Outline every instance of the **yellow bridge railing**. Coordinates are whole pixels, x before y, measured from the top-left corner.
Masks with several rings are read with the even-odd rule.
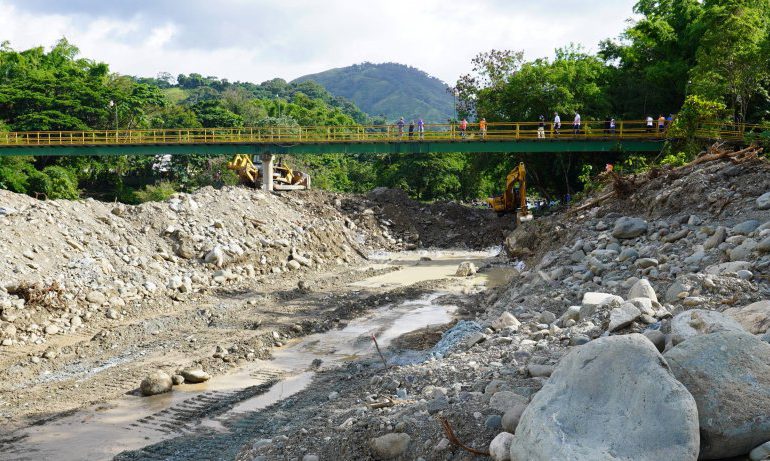
[[[16,132],[0,132],[0,146],[102,146],[213,144],[270,144],[388,142],[411,142],[487,140],[495,141],[549,139],[554,140],[618,139],[623,140],[661,140],[667,137],[668,124],[660,128],[657,119],[650,128],[645,121],[618,121],[612,129],[607,121],[584,121],[577,130],[571,123],[562,123],[560,128],[547,121],[542,128],[538,122],[521,122],[489,123],[484,131],[475,123],[462,130],[459,123],[451,124],[426,124],[421,131],[416,124],[411,132],[408,125],[348,126],[294,126],[223,128],[113,130]],[[720,125],[712,124],[703,126],[698,133],[699,137],[710,139],[745,140],[746,133],[759,131],[760,127],[753,125]]]

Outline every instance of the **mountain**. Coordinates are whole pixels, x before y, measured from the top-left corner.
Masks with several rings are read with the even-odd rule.
[[[440,80],[418,69],[397,63],[372,64],[368,62],[347,67],[334,69],[301,77],[292,82],[314,81],[326,88],[330,93],[350,100],[362,110],[372,116],[384,116],[392,122],[403,116],[407,121],[421,117],[428,123],[444,123],[454,115],[454,101],[452,95],[446,91],[447,85]]]

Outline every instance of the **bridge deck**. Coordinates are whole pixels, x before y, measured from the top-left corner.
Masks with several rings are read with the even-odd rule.
[[[652,130],[647,128],[644,121],[617,122],[615,129],[609,129],[605,122],[584,122],[578,132],[564,123],[559,131],[548,122],[540,134],[537,122],[503,123],[490,123],[485,133],[475,124],[469,124],[467,131],[462,133],[457,124],[426,125],[422,134],[417,127],[410,135],[408,126],[354,126],[314,127],[284,126],[278,127],[66,131],[0,133],[0,156],[19,155],[45,156],[50,155],[116,155],[274,153],[303,154],[326,153],[417,153],[442,152],[598,152],[615,150],[621,148],[627,151],[647,152],[659,150],[666,138],[666,130],[658,130],[657,122]],[[742,139],[744,132],[733,127],[712,127],[701,134],[711,139]]]

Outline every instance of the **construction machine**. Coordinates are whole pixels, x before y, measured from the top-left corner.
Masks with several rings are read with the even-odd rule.
[[[305,173],[299,171],[293,170],[287,165],[280,161],[274,166],[273,177],[274,190],[289,190],[310,189],[310,176]],[[242,154],[238,154],[227,164],[227,168],[236,172],[239,176],[243,184],[258,188],[262,181],[262,170],[261,166],[254,163],[250,155]]]
[[[519,163],[519,165],[509,172],[506,179],[506,185],[505,190],[502,195],[493,197],[487,199],[490,207],[500,215],[508,213],[515,213],[517,222],[528,214],[526,198],[526,171],[524,163]]]

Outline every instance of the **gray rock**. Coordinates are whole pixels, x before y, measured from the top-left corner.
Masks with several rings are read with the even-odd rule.
[[[184,383],[184,381],[185,381],[183,376],[178,374],[176,374],[172,376],[172,381],[173,385],[180,385]]]
[[[641,311],[633,304],[629,302],[624,302],[620,307],[612,310],[610,314],[610,321],[608,330],[612,332],[630,325],[632,323],[641,317]]]
[[[650,283],[648,279],[639,279],[631,288],[627,296],[627,299],[640,298],[647,298],[653,301],[657,302],[658,300],[657,296],[653,288]]]
[[[225,261],[225,254],[223,248],[219,245],[217,245],[205,255],[204,260],[205,263],[212,264],[216,265],[218,267],[222,267]]]
[[[539,322],[541,323],[550,325],[552,323],[556,320],[556,318],[555,314],[549,311],[544,311],[542,312],[541,312],[538,318]]]
[[[318,455],[310,454],[308,454],[303,456],[302,461],[320,461],[320,459]]]
[[[752,263],[745,261],[732,261],[709,266],[705,270],[706,274],[715,275],[723,275],[732,273],[734,274],[741,270],[750,270],[752,267]]]
[[[140,385],[140,390],[143,396],[151,396],[171,391],[173,383],[171,377],[166,373],[162,371],[156,371],[151,373],[143,379]]]
[[[545,378],[550,377],[554,370],[554,366],[550,365],[528,364],[527,369],[529,376],[534,377],[540,377]]]
[[[494,461],[511,461],[510,452],[510,447],[514,437],[513,434],[506,432],[502,432],[495,437],[490,444],[489,448],[490,458]]]
[[[770,441],[769,441],[753,449],[749,454],[749,459],[752,461],[762,461],[770,458]]]
[[[379,437],[375,438],[370,441],[370,445],[372,450],[372,455],[379,460],[384,460],[396,458],[406,451],[411,441],[411,437],[407,434],[403,433],[392,433]]]
[[[516,404],[516,405],[508,409],[504,414],[501,422],[503,430],[511,433],[515,433],[517,427],[520,421],[521,416],[528,405],[524,404]]]
[[[112,308],[109,308],[105,314],[108,319],[110,319],[115,320],[119,318],[119,312],[116,310]]]
[[[101,305],[105,303],[107,301],[107,297],[102,293],[98,291],[92,291],[87,294],[86,299],[89,303],[97,304]]]
[[[731,234],[736,235],[745,235],[749,234],[758,228],[762,224],[756,220],[748,220],[734,226],[731,230]]]
[[[766,210],[770,209],[770,192],[767,192],[756,199],[756,204],[758,209],[761,210]]]
[[[748,332],[754,334],[760,334],[764,333],[770,329],[770,300],[766,300],[757,302],[741,308],[731,308],[724,311],[724,314],[735,320]]]
[[[466,277],[471,276],[476,274],[478,269],[473,262],[463,261],[458,267],[455,275],[459,277]]]
[[[441,395],[427,402],[427,409],[428,413],[432,415],[441,412],[449,407],[449,403],[447,397],[443,395]]]
[[[666,335],[660,331],[655,329],[645,330],[643,334],[648,340],[650,340],[659,352],[664,352],[666,345]]]
[[[695,337],[669,350],[664,356],[678,380],[684,384],[697,402],[701,435],[700,459],[718,459],[744,455],[757,446],[767,441],[770,431],[770,364],[770,345],[745,332],[723,331],[716,333]]]
[[[704,243],[704,250],[710,250],[716,248],[722,243],[724,242],[727,236],[727,230],[724,226],[719,226],[715,231]]]
[[[501,420],[502,422],[502,417],[499,415],[491,415],[486,418],[485,423],[485,428],[488,430],[500,430],[502,427]]]
[[[648,229],[648,223],[642,219],[629,217],[623,217],[616,220],[612,233],[612,236],[618,239],[627,239],[634,238],[646,233]]]
[[[579,346],[587,343],[591,340],[588,336],[580,334],[575,334],[577,335],[573,335],[570,339],[570,346]]]
[[[185,382],[190,383],[201,383],[209,380],[211,376],[200,368],[188,368],[181,371],[181,374],[184,378]]]
[[[503,414],[517,405],[526,405],[528,401],[527,398],[511,391],[498,391],[490,398],[489,407]]]
[[[596,292],[586,292],[583,297],[579,315],[580,320],[586,319],[594,315],[598,309],[607,306],[611,306],[620,305],[624,300],[619,296],[606,293]]]
[[[627,248],[622,251],[618,257],[618,262],[633,261],[635,260],[640,256],[637,250],[633,248]]]
[[[664,459],[687,461],[695,461],[698,456],[699,437],[696,405],[692,396],[673,376],[655,347],[641,334],[604,337],[572,350],[564,357],[551,377],[523,413],[511,446],[511,458],[517,460],[611,460],[658,461]]]
[[[515,316],[508,312],[503,312],[500,316],[496,321],[492,323],[492,328],[498,331],[509,327],[515,328],[519,328],[521,324],[519,320]]]
[[[743,327],[732,318],[719,312],[699,309],[694,309],[677,314],[671,321],[671,327],[672,343],[676,345],[697,336],[704,335],[721,331],[744,331]]]
[[[658,266],[659,263],[657,259],[651,258],[639,258],[641,259],[637,259],[634,263],[635,266],[640,268],[641,269],[645,269]]]
[[[769,236],[764,239],[760,241],[757,245],[755,249],[759,252],[764,254],[765,253],[770,253],[770,236]]]
[[[750,260],[753,253],[757,246],[757,242],[752,239],[746,239],[743,243],[729,251],[730,261],[745,261]]]

